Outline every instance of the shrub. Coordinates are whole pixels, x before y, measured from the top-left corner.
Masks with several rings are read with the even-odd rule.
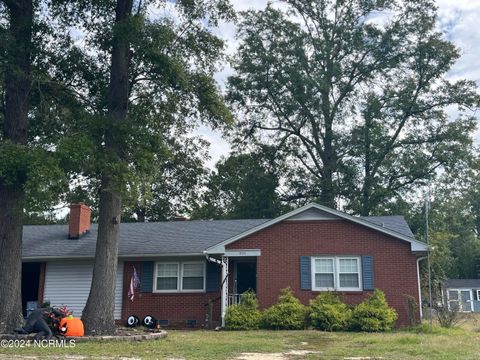
[[[372,295],[371,295],[365,300],[354,308],[352,315],[352,328],[355,330],[367,331],[374,332],[391,330],[398,316],[395,310],[389,307],[384,294],[381,290],[376,289]]]
[[[319,295],[313,300],[310,301],[310,308],[309,317],[313,327],[320,330],[333,331],[345,330],[349,327],[352,314],[352,310],[335,295],[331,293],[324,293]]]
[[[305,328],[306,314],[306,308],[294,295],[290,288],[282,289],[277,303],[264,311],[262,315],[261,324],[263,328],[280,330],[278,329],[293,330],[301,329]]]
[[[243,330],[258,329],[260,321],[261,315],[260,311],[258,309],[258,301],[254,293],[250,291],[246,291],[242,296],[240,303],[237,305],[232,305],[228,307],[225,316],[225,323],[226,329],[233,330]]]
[[[439,325],[443,328],[451,328],[465,321],[466,317],[464,313],[460,313],[458,309],[452,307],[450,310],[447,306],[440,305],[432,307],[435,311],[435,315],[438,321]]]

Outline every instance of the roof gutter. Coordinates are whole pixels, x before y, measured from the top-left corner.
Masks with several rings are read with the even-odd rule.
[[[225,316],[228,305],[228,274],[229,276],[228,267],[228,257],[221,256],[223,257],[221,259],[217,259],[212,257],[204,250],[204,254],[207,260],[207,261],[215,263],[221,266],[221,322],[221,326],[225,328]]]
[[[121,259],[126,259],[147,258],[172,257],[182,257],[203,256],[205,253],[164,253],[162,254],[137,254],[119,255],[118,258]],[[82,259],[87,260],[96,258],[94,255],[66,255],[64,256],[32,256],[22,257],[22,261],[35,261],[58,260]]]
[[[422,256],[424,257],[418,257],[416,263],[417,261],[417,281],[418,285],[419,303],[420,317],[420,321],[422,321],[423,317],[422,301],[421,286],[420,279],[420,275],[419,264],[421,260],[424,260],[428,258],[427,256]]]

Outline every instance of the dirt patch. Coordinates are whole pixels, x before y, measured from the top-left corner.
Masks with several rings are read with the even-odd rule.
[[[292,350],[287,352],[281,353],[243,353],[234,359],[237,360],[288,360],[292,356],[304,356],[308,354],[321,353],[317,351],[303,350]]]

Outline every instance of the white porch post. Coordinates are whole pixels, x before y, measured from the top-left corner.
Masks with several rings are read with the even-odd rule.
[[[222,279],[221,300],[221,326],[225,328],[225,318],[226,310],[228,306],[228,257],[226,257],[222,256],[221,260],[222,264]]]

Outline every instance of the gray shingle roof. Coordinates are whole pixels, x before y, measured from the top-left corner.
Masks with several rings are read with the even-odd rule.
[[[207,248],[215,245],[268,221],[270,219],[252,219],[248,220],[200,220],[142,223],[121,223],[119,255],[123,257],[127,256],[150,255],[159,254],[163,255],[174,254],[200,254]],[[60,257],[94,257],[97,233],[97,224],[92,224],[91,231],[76,240],[67,238],[68,230],[68,225],[60,225],[24,226],[23,235],[23,258]],[[403,216],[381,216],[379,217],[364,217],[363,219],[371,222],[412,238],[413,235]]]
[[[445,282],[445,288],[450,289],[448,288],[455,289],[464,288],[468,289],[472,289],[477,288],[475,289],[480,289],[480,279],[450,279]]]
[[[396,232],[409,237],[414,238],[414,235],[411,230],[409,226],[403,216],[399,216],[395,215],[396,216],[371,216],[361,217],[362,219]]]
[[[256,219],[252,220],[222,220],[208,221],[200,220],[144,223],[121,223],[120,235],[119,256],[154,254],[177,254],[181,253],[188,254],[201,253],[207,248],[251,228],[264,223],[267,219]],[[91,231],[76,240],[67,238],[68,230],[68,225],[24,226],[23,237],[23,258],[29,258],[52,256],[58,257],[81,256],[94,256],[97,233],[97,224],[92,224]]]

